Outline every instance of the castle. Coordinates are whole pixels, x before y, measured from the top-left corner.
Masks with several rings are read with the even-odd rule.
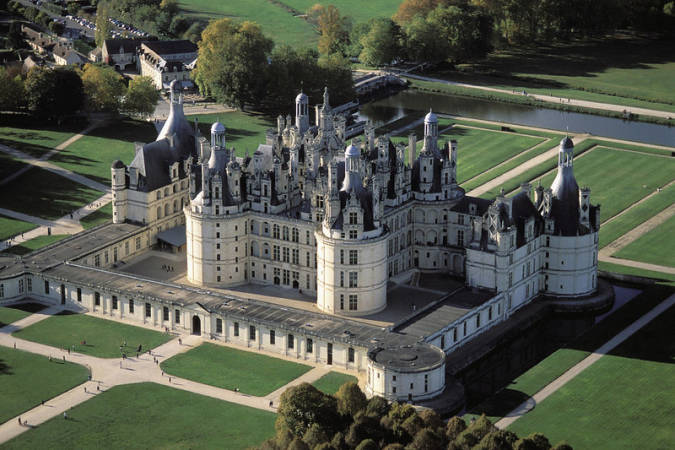
[[[295,117],[280,117],[253,154],[240,157],[227,144],[227,129],[221,122],[212,124],[210,140],[202,137],[197,126],[190,126],[183,113],[180,93],[175,82],[171,85],[171,112],[154,142],[136,145],[136,156],[128,166],[117,160],[112,165],[113,223],[90,230],[0,267],[0,303],[27,296],[86,308],[95,313],[138,321],[158,327],[201,334],[243,346],[366,373],[366,393],[392,399],[417,401],[436,397],[452,384],[446,377],[445,358],[496,325],[504,323],[524,305],[547,298],[575,305],[585,302],[597,291],[599,207],[590,203],[590,190],[578,187],[573,174],[574,145],[567,136],[560,142],[557,175],[550,188],[525,184],[513,195],[500,194],[494,201],[467,196],[457,181],[457,142],[439,143],[438,117],[431,111],[424,117],[424,135],[418,155],[416,136],[410,135],[407,143],[396,143],[387,136],[375,136],[373,125],[366,125],[362,140],[346,142],[345,119],[332,111],[327,90],[311,125],[307,95],[300,93],[295,100]],[[418,272],[463,279],[463,286],[439,301],[453,303],[453,295],[473,299],[447,313],[440,307],[385,329],[357,319],[387,310],[392,282]],[[187,260],[186,283],[172,283],[140,277],[119,270],[118,265],[165,241],[167,233],[174,237],[174,250]],[[316,299],[315,309],[297,309],[217,291],[221,288],[259,284],[301,291]]]

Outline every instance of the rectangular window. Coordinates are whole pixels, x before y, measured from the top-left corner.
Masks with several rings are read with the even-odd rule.
[[[49,281],[45,280],[44,284],[45,294],[49,294]]]
[[[313,351],[313,340],[308,338],[306,342],[306,353],[312,353]]]
[[[27,278],[27,290],[28,292],[32,292],[32,278],[28,277],[30,278]]]
[[[117,296],[112,296],[112,308],[113,310],[117,310],[118,308],[118,301]]]
[[[358,296],[353,294],[350,294],[349,297],[349,309],[350,311],[354,311],[358,309]]]
[[[464,230],[458,230],[457,233],[457,245],[459,246],[463,246],[464,244]]]
[[[457,329],[455,328],[453,328],[453,342],[456,342],[457,340]]]
[[[289,285],[290,283],[290,274],[289,270],[284,269],[282,273],[283,273],[283,277],[282,281],[284,285]]]
[[[492,320],[492,306],[490,306],[488,310],[488,319],[489,321]]]
[[[125,244],[125,255],[128,256],[130,252],[130,248],[129,241],[126,241]]]
[[[298,265],[299,263],[299,250],[297,249],[293,249],[292,252],[292,264]]]
[[[358,272],[349,272],[349,286],[350,288],[354,288],[358,287]]]
[[[176,324],[179,324],[180,322],[180,311],[177,309],[175,309],[174,314],[174,320]]]
[[[309,267],[311,266],[311,260],[310,253],[308,252],[306,252],[306,266]]]
[[[164,308],[163,306],[163,321],[169,321],[170,319],[169,308],[165,306]]]
[[[269,341],[270,339],[270,345],[275,345],[275,330],[270,330]]]
[[[22,279],[19,280],[18,289],[19,293],[23,293],[24,291],[24,280]]]
[[[350,347],[348,349],[348,362],[353,363],[355,359],[355,355],[354,348]]]
[[[100,306],[100,294],[99,292],[95,292],[95,306]]]
[[[234,322],[234,336],[237,337],[239,336],[239,324],[238,322]]]
[[[249,340],[255,340],[256,336],[256,330],[255,326],[251,326],[253,325],[249,326]]]
[[[283,247],[283,262],[289,263],[289,248],[287,247]]]
[[[100,265],[100,255],[95,255],[94,259],[94,263],[95,267],[99,267]]]
[[[478,329],[481,325],[481,320],[480,311],[476,316],[476,326]]]
[[[344,250],[341,249],[340,252],[340,264],[344,264]]]
[[[221,334],[222,334],[223,330],[222,319],[218,318],[216,320],[216,333]]]
[[[340,274],[340,287],[344,287],[344,272],[341,271]]]
[[[292,334],[288,334],[287,341],[287,346],[289,349],[293,349],[294,347],[294,335]]]
[[[82,301],[82,293],[81,288],[77,288],[77,292],[76,293],[77,297],[77,301],[80,302]]]
[[[136,237],[135,240],[135,244],[136,250],[140,250],[141,248],[141,237]]]
[[[0,297],[4,297],[4,284],[0,284]]]
[[[357,239],[358,235],[358,231],[356,230],[349,230],[349,239]]]
[[[355,212],[350,212],[349,215],[349,224],[352,225],[356,225],[358,222],[357,217],[358,219],[358,214]]]
[[[344,295],[342,294],[340,294],[340,310],[344,310]]]
[[[275,261],[279,261],[280,259],[280,247],[276,245],[274,245],[273,248],[273,258]]]
[[[133,299],[129,299],[129,312],[130,314],[134,314],[134,303]]]
[[[145,317],[151,317],[151,304],[149,303],[145,303]]]
[[[358,250],[350,250],[349,253],[349,264],[352,265],[357,265],[358,263]]]
[[[311,244],[311,242],[310,231],[306,231],[306,244]]]

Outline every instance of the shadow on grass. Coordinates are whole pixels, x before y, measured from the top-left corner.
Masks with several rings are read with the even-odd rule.
[[[466,413],[480,415],[484,412],[487,416],[494,417],[504,417],[511,411],[530,397],[528,395],[520,391],[514,389],[506,388],[476,406],[466,409]]]
[[[10,305],[6,305],[6,307],[32,313],[38,312],[43,310],[47,308],[46,306],[38,303],[30,302],[28,303],[23,303]]]
[[[123,119],[94,129],[89,132],[88,136],[126,141],[131,143],[136,142],[151,142],[155,140],[158,135],[153,122],[129,119]]]
[[[93,180],[102,184],[107,185],[110,183],[110,177],[104,177],[91,173],[83,173],[76,168],[81,167],[94,167],[99,165],[101,161],[82,156],[78,156],[72,153],[68,153],[67,151],[63,151],[57,153],[51,157],[51,162],[52,162],[58,165],[71,165],[72,169],[66,169],[80,173],[87,178]]]

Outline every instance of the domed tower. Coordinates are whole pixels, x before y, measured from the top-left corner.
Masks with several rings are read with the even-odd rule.
[[[126,167],[120,159],[113,161],[111,168],[111,174],[113,198],[113,223],[124,223],[127,215]]]
[[[362,167],[360,150],[353,143],[346,148],[343,162],[329,164],[331,190],[335,190],[333,178],[343,168],[344,176],[341,189],[337,193],[338,200],[331,198],[335,193],[329,194],[330,214],[326,215],[321,228],[314,233],[317,243],[317,307],[323,311],[329,313],[356,316],[361,316],[375,313],[386,307],[387,259],[387,233],[379,221],[375,221],[374,208],[378,206],[374,200],[379,198],[381,186],[370,186],[362,180]],[[337,212],[333,211],[333,207],[340,208]]]
[[[438,119],[431,109],[425,117],[424,122],[424,145],[422,150],[436,156],[439,154],[437,140],[438,142]]]
[[[211,148],[219,147],[220,148],[225,149],[226,145],[226,140],[225,136],[226,128],[222,123],[218,122],[214,122],[211,127]]]
[[[301,136],[305,133],[309,127],[308,97],[308,96],[301,91],[297,96],[295,102],[295,124]]]
[[[568,136],[561,140],[559,151],[558,168],[557,174],[551,186],[553,200],[552,205],[552,212],[556,221],[556,233],[566,236],[572,236],[577,234],[579,226],[579,188],[573,173],[573,168],[574,146],[573,142]]]

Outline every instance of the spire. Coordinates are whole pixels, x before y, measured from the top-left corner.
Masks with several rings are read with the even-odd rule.
[[[323,109],[328,110],[330,110],[329,97],[328,89],[327,85],[324,89],[323,98]]]

